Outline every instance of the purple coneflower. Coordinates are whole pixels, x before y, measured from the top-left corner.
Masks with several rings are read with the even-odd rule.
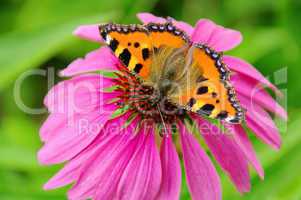
[[[219,126],[215,125],[198,115],[189,112],[183,113],[179,112],[170,114],[162,113],[151,103],[157,103],[149,100],[152,88],[139,85],[139,80],[122,66],[119,60],[108,47],[104,46],[88,54],[85,58],[75,60],[60,74],[71,78],[60,83],[52,88],[45,99],[45,104],[51,113],[39,132],[44,145],[37,155],[40,163],[46,165],[65,163],[64,167],[43,187],[47,190],[57,188],[69,184],[74,184],[67,194],[69,199],[140,199],[179,199],[181,182],[181,166],[175,144],[180,144],[188,188],[193,199],[213,200],[222,198],[220,180],[215,168],[205,151],[192,133],[198,131],[216,161],[231,179],[239,192],[244,193],[250,191],[250,178],[248,164],[252,165],[260,177],[264,178],[264,173],[246,133],[248,127],[261,140],[275,149],[280,148],[281,140],[278,130],[269,113],[274,113],[283,118],[287,118],[285,110],[260,86],[265,85],[280,95],[277,88],[266,79],[252,66],[239,58],[223,55],[222,60],[232,72],[231,81],[241,105],[246,111],[245,124],[233,124],[223,123]],[[242,41],[242,35],[237,31],[222,27],[206,19],[200,19],[194,27],[182,22],[173,20],[173,24],[178,28],[186,32],[193,42],[205,44],[219,53],[232,49]],[[97,42],[103,42],[99,32],[98,25],[86,25],[78,27],[74,34],[82,38]],[[142,13],[137,15],[143,23],[165,23],[166,19],[154,16],[147,13]],[[116,76],[112,78],[100,75],[99,70],[114,71]],[[164,103],[167,108],[174,107],[168,103]]]

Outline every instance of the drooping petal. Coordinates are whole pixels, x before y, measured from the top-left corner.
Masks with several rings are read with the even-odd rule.
[[[61,129],[68,125],[74,125],[77,119],[81,119],[82,123],[86,118],[85,115],[96,115],[109,114],[113,111],[105,109],[110,109],[111,107],[102,106],[110,101],[119,96],[120,93],[115,91],[109,92],[100,92],[105,87],[111,87],[114,83],[113,79],[107,78],[97,75],[81,75],[68,80],[62,82],[53,87],[48,93],[44,100],[44,103],[48,108],[51,114],[41,127],[40,132],[40,136],[42,141],[46,142],[52,137],[59,133],[58,129]]]
[[[246,110],[246,115],[247,115],[251,118],[256,121],[260,121],[262,123],[266,124],[266,126],[273,130],[277,128],[273,120],[267,111],[265,110],[260,106],[254,102],[242,95],[238,95],[238,98],[240,102],[242,107]]]
[[[255,81],[244,75],[240,74],[241,75],[235,74],[231,76],[231,82],[233,85],[238,94],[239,95],[237,96],[242,95],[259,105],[272,112],[273,112],[282,118],[286,120],[287,120],[287,114],[285,110],[261,87],[259,86],[257,81]]]
[[[111,164],[117,167],[111,167],[106,170],[108,170],[103,176],[97,186],[95,194],[95,199],[97,200],[108,199],[112,199],[116,198],[116,193],[120,179],[126,168],[131,158],[135,153],[135,151],[139,150],[142,145],[144,139],[143,135],[141,138],[134,138],[128,143],[126,148],[129,149],[128,154],[126,154],[127,150],[123,152],[119,152],[122,154],[120,155],[116,154],[116,162]],[[131,123],[121,134],[125,134],[129,137],[127,139],[132,138],[138,125],[141,120],[140,117],[136,117]],[[124,156],[123,160],[119,157]]]
[[[107,101],[118,96],[117,92],[108,93],[100,92],[105,88],[113,86],[115,84],[114,79],[110,78],[103,77],[99,75],[95,74],[89,74],[85,75],[77,76],[69,80],[63,81],[58,84],[51,89],[46,96],[44,100],[44,104],[48,107],[48,110],[52,113],[60,113],[79,112],[83,112],[87,113],[91,111],[94,107],[102,105]]]
[[[52,130],[54,130],[60,126],[67,121],[67,118],[65,114],[61,113],[53,113],[52,115],[51,113],[41,127],[39,133],[40,138],[42,142],[47,142],[55,133],[52,132]]]
[[[281,139],[278,133],[278,131],[274,133],[269,133],[270,130],[267,128],[265,124],[261,124],[260,122],[255,121],[247,115],[246,118],[246,122],[248,127],[254,132],[256,136],[262,140],[264,142],[269,145],[276,150],[277,150],[280,148],[281,144]]]
[[[159,153],[156,146],[155,141],[153,127],[148,133],[141,133],[145,138],[142,146],[133,156],[125,170],[121,178],[118,186],[116,198],[125,200],[127,199],[136,200],[145,199],[150,200],[154,199],[157,195],[160,188],[161,180],[161,166]]]
[[[200,146],[198,142],[191,133],[187,131],[183,124],[179,124],[180,132],[181,144],[183,152],[183,157],[186,174],[187,184],[193,200],[221,200],[222,197],[221,192],[220,180],[214,166],[205,152]]]
[[[76,157],[70,161],[56,174],[45,184],[43,188],[46,190],[50,190],[65,186],[66,185],[71,184],[71,183],[76,181],[80,175],[80,172],[82,164],[83,163],[90,157],[93,152],[94,151],[90,151],[88,152],[83,152],[78,155],[78,157]]]
[[[106,135],[105,139],[101,134],[100,134],[91,145],[75,157],[68,162],[61,170],[44,185],[44,189],[49,190],[64,186],[73,182],[77,181],[81,173],[82,168],[83,164],[84,163],[94,154],[96,150],[103,147],[106,143],[110,142],[110,141],[114,135]]]
[[[212,124],[199,117],[194,119],[196,119],[199,126],[200,131],[205,141],[213,155],[222,168],[230,177],[233,182],[237,188],[241,193],[248,192],[250,189],[250,178],[248,170],[248,163],[244,155],[239,147],[232,138],[223,133],[219,128]]]
[[[240,148],[245,155],[248,160],[252,165],[257,172],[259,176],[263,179],[264,177],[264,172],[262,166],[260,162],[257,158],[256,154],[253,148],[252,144],[249,139],[248,136],[245,131],[241,125],[235,125],[225,124],[225,125],[229,131],[233,134],[233,138]]]
[[[166,23],[167,21],[167,19],[160,17],[154,16],[153,14],[149,13],[138,13],[137,16],[144,24],[151,23]],[[181,21],[178,21],[170,17],[171,22],[179,29],[183,31],[189,36],[191,36],[193,32],[193,27],[185,22]]]
[[[74,116],[74,119],[69,119],[63,126],[59,126],[55,131],[55,135],[48,141],[44,145],[38,152],[38,158],[41,164],[46,164],[44,165],[60,163],[73,158],[76,155],[91,143],[99,133],[106,121],[110,119],[113,112],[117,109],[117,105],[114,104],[104,105],[106,111],[102,113],[98,110],[94,112],[89,113],[89,115],[82,115]]]
[[[117,166],[123,169],[125,164],[129,160],[133,150],[133,147],[129,147],[125,149],[127,141],[125,137],[119,136],[115,136],[101,148],[100,148],[91,156],[89,160],[86,160],[82,168],[80,176],[76,183],[68,193],[68,197],[71,199],[83,199],[94,198],[97,191],[96,190],[98,184],[101,184],[101,181],[106,179],[105,174],[109,174],[118,168],[113,167],[116,163],[123,166]],[[110,182],[111,186],[111,189],[115,189],[117,182]],[[118,155],[120,160],[116,160],[116,155]],[[120,154],[122,149],[124,154]],[[106,194],[109,196],[112,194]]]
[[[254,132],[256,136],[264,142],[269,145],[275,149],[280,149],[282,143],[281,141],[281,137],[277,128],[278,127],[272,127],[271,129],[271,126],[272,122],[268,124],[266,124],[266,122],[265,121],[268,121],[269,121],[267,117],[264,121],[257,121],[254,119],[257,117],[252,117],[254,116],[249,113],[247,113],[246,118],[247,126]]]
[[[73,119],[68,120],[64,122],[59,126],[55,128],[53,133],[49,132],[46,136],[47,136],[45,143],[38,153],[38,158],[41,164],[49,165],[58,163],[63,162],[72,158],[83,149],[92,142],[99,133],[99,131],[103,128],[103,124],[112,116],[107,114],[101,115],[92,113],[88,116],[77,116]]]
[[[124,131],[117,134],[112,134],[110,129],[105,129],[106,133],[103,138],[99,141],[100,145],[96,144],[97,148],[90,157],[82,165],[80,172],[80,176],[76,183],[68,193],[68,197],[71,199],[85,199],[90,198],[97,199],[97,196],[102,194],[102,199],[113,199],[116,193],[117,184],[118,184],[120,177],[136,149],[140,149],[141,143],[143,143],[143,138],[139,136],[135,136],[133,131],[132,133],[127,127]],[[136,127],[138,122],[139,121],[135,120],[131,123]]]
[[[105,128],[101,130],[101,132],[91,144],[81,152],[73,158],[54,176],[42,187],[46,190],[51,190],[77,181],[80,175],[83,164],[94,154],[97,149],[101,148],[105,145],[110,142],[112,138],[119,134],[119,130],[112,131],[118,124],[120,128],[124,124],[125,120],[129,117],[131,113],[127,113],[109,121],[105,124]],[[133,126],[136,127],[138,119],[134,119],[131,124],[127,130]]]
[[[118,66],[119,62],[117,58],[112,54],[111,50],[107,47],[102,47],[98,49],[89,53],[84,57],[86,58],[81,58],[77,59],[70,64],[69,64],[67,68],[66,68],[60,72],[60,76],[72,76],[83,73],[96,71],[101,70],[110,70],[112,71],[117,70],[116,66]]]
[[[103,41],[99,33],[99,25],[95,24],[93,25],[84,25],[77,27],[73,33],[75,35],[81,38],[92,41],[97,42],[103,42]]]
[[[221,51],[226,51],[231,49],[235,47],[240,43],[242,39],[242,35],[237,31],[230,29],[225,28],[221,26],[216,25],[215,23],[210,20],[206,19],[200,19],[196,24],[195,29],[192,35],[192,41],[195,43],[200,43],[205,44],[212,48],[216,51],[220,52]]]
[[[281,142],[281,138],[277,127],[272,119],[268,113],[261,107],[257,104],[251,101],[245,97],[241,95],[237,95],[240,101],[242,106],[247,110],[246,115],[246,121],[250,128],[253,127],[261,127],[262,131],[258,131],[261,129],[255,128],[254,131],[255,135],[262,140],[262,141],[276,149],[280,148]],[[253,126],[255,125],[254,123],[258,124],[257,126]]]
[[[249,77],[271,88],[277,94],[281,96],[283,96],[282,95],[278,88],[275,86],[268,80],[254,67],[250,64],[243,60],[232,56],[225,56],[227,55],[223,56],[223,62],[232,70],[238,73],[240,73]]]
[[[181,168],[179,158],[176,150],[173,144],[172,138],[171,135],[164,135],[163,140],[161,146],[161,150],[160,154],[161,158],[162,174],[162,182],[161,184],[159,193],[156,199],[161,200],[167,200],[165,199],[173,200],[177,200],[179,199],[181,183]]]
[[[68,124],[74,125],[78,119],[82,119],[82,122],[87,121],[86,115],[107,115],[113,112],[107,109],[113,108],[104,105],[111,100],[119,95],[118,93],[108,93],[102,94],[99,92],[103,100],[95,103],[87,104],[91,101],[85,102],[82,101],[81,96],[78,97],[76,106],[72,106],[72,103],[68,106],[64,107],[59,107],[62,104],[55,104],[59,106],[58,110],[56,106],[50,106],[51,113],[43,124],[40,129],[40,137],[43,142],[49,141],[52,137],[56,135],[57,130]],[[113,106],[114,110],[116,108]],[[61,101],[62,103],[65,101]],[[80,103],[83,102],[83,104]]]

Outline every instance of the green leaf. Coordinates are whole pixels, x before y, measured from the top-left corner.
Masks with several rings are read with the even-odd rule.
[[[74,42],[75,38],[71,33],[78,25],[84,22],[92,23],[97,21],[100,22],[107,21],[114,16],[111,14],[103,14],[78,21],[69,23],[54,27],[50,27],[40,30],[33,32],[27,33],[23,33],[19,32],[8,34],[4,36],[0,37],[0,64],[1,68],[0,79],[0,91],[6,87],[10,83],[20,74],[25,71],[29,69],[34,68],[40,65],[56,54],[63,49],[70,43]]]

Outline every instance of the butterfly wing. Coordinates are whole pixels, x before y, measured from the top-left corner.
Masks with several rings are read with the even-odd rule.
[[[171,23],[167,23],[163,24],[153,23],[146,24],[144,27],[148,30],[151,41],[154,48],[157,49],[161,47],[159,46],[165,46],[175,48],[180,48],[191,43],[189,38],[184,31],[181,30],[176,27]]]
[[[140,25],[128,25],[110,24],[107,24],[99,26],[100,33],[102,37],[106,43],[111,49],[114,53],[116,57],[118,57],[125,67],[126,67],[131,71],[143,77],[148,76],[149,65],[151,61],[150,56],[152,49],[152,45],[148,34],[148,30],[144,27]]]
[[[110,24],[106,24],[99,26],[99,29],[102,37],[106,43],[111,49],[114,53],[122,62],[129,70],[137,74],[143,78],[148,78],[150,71],[151,58],[154,54],[152,53],[162,45],[169,46],[175,48],[179,48],[189,43],[188,36],[182,31],[178,29],[170,23],[160,24],[150,23],[145,25],[130,25]]]
[[[186,90],[184,94],[180,95],[179,101],[186,104],[188,109],[199,114],[209,116],[207,117],[220,119],[232,123],[239,123],[243,120],[244,114],[237,99],[233,88],[229,81],[229,75],[230,73],[226,66],[222,62],[221,55],[207,47],[202,45],[195,44],[192,48],[193,63],[190,67],[191,72],[188,78],[193,79],[189,86],[185,86],[190,90]]]
[[[191,47],[191,43],[189,38],[185,33],[169,23],[163,24],[150,23],[145,26],[150,33],[151,40],[154,47],[155,48],[160,50],[159,54],[153,58],[150,71],[152,75],[157,76],[165,70],[166,68],[173,67],[176,72],[172,81],[178,85],[178,89],[172,91],[172,93],[168,95],[172,102],[180,106],[184,106],[189,110],[196,113],[214,118],[225,120],[231,123],[239,123],[243,118],[243,112],[238,101],[237,101],[234,90],[229,81],[229,71],[225,65],[221,62],[221,55],[207,47],[200,44],[193,44],[192,47],[192,51],[187,50]],[[165,59],[171,51],[170,48],[175,48],[179,49],[184,48],[183,53],[187,47],[185,62],[181,57],[181,53],[169,62],[165,60]],[[192,62],[189,66],[187,71],[183,69],[189,60],[192,56]],[[164,66],[163,62],[170,63]],[[153,60],[157,58],[159,60]]]

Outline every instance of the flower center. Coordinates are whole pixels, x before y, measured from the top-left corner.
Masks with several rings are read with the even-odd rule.
[[[132,74],[123,70],[122,72],[127,74],[120,76],[119,83],[119,88],[123,90],[124,92],[121,98],[122,98],[125,104],[130,107],[130,109],[134,110],[145,118],[150,119],[154,121],[159,124],[164,122],[165,123],[173,124],[177,118],[183,117],[185,113],[185,110],[180,108],[172,103],[168,100],[165,94],[162,90],[156,88],[150,85],[144,84],[139,78]]]

